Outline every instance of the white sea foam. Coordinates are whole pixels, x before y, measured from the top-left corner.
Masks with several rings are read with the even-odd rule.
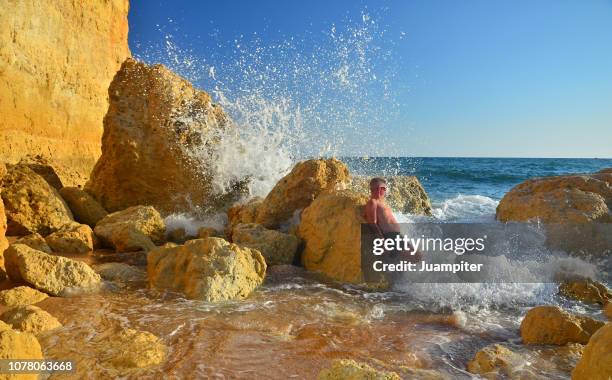
[[[169,232],[181,228],[185,228],[186,235],[191,236],[197,236],[198,229],[202,227],[211,227],[221,231],[227,222],[227,218],[226,214],[222,213],[211,215],[205,219],[199,219],[192,215],[187,213],[175,213],[167,216],[164,220],[167,232]]]

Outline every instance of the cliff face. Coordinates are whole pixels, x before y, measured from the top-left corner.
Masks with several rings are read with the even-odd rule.
[[[127,41],[129,0],[58,0],[50,1],[28,0],[0,0],[0,101],[0,161],[14,163],[27,154],[41,154],[55,167],[65,186],[83,184],[100,154],[101,138],[103,130],[103,118],[108,108],[108,86],[121,64],[130,54]]]

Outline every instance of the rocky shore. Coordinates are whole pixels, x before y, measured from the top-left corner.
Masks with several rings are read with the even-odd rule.
[[[208,95],[162,65],[150,66],[128,57],[126,24],[118,29],[113,23],[126,22],[127,1],[95,2],[85,10],[98,15],[120,12],[111,25],[97,25],[92,46],[112,29],[111,42],[122,41],[120,49],[111,43],[111,52],[94,52],[105,65],[92,77],[96,86],[76,85],[77,103],[51,90],[44,99],[23,95],[30,103],[15,102],[17,108],[0,112],[3,153],[0,168],[0,304],[0,359],[59,359],[46,356],[46,343],[73,323],[69,320],[61,321],[44,309],[50,299],[103,293],[128,283],[148,297],[164,298],[169,293],[205,304],[241,303],[255,296],[274,270],[306,270],[342,285],[364,285],[360,247],[363,210],[368,194],[366,178],[351,175],[346,164],[335,158],[313,158],[296,163],[264,198],[251,197],[248,191],[249,178],[238,178],[221,192],[213,184],[214,147],[233,126],[226,114]],[[590,254],[610,255],[611,236],[598,226],[612,223],[612,169],[595,173],[531,179],[513,188],[499,203],[496,217],[501,222],[550,223],[548,246],[583,257]],[[612,302],[612,292],[602,283],[583,278],[563,280],[559,287],[560,296],[601,309],[602,319],[574,314],[552,305],[538,305],[524,314],[520,327],[520,346],[548,349],[575,362],[572,379],[609,379],[612,375],[612,321]],[[109,375],[138,377],[140,370],[162,365],[169,355],[168,342],[152,331],[136,330],[120,324],[89,342]],[[406,378],[443,379],[449,376],[432,368],[421,368],[408,360],[398,365],[365,358],[361,361],[329,355],[318,379],[387,379]],[[502,342],[481,347],[461,369],[486,378],[534,378],[517,347]],[[412,176],[391,176],[389,204],[397,211],[430,217],[432,203],[419,180]],[[226,221],[223,226],[202,228],[194,235],[183,229],[169,229],[164,218],[181,212],[202,219],[221,213]],[[5,75],[16,80],[0,88],[0,94],[9,93],[14,98],[33,82],[39,84],[21,65],[12,66]],[[56,135],[42,126],[52,122],[74,141],[86,136],[78,150],[54,140]],[[16,116],[19,112],[37,116],[29,131]],[[77,109],[84,113],[71,118],[69,127],[57,115]],[[73,17],[74,6],[60,0],[58,8],[70,10],[63,17]],[[20,134],[35,134],[44,128],[46,137],[30,140]],[[15,16],[1,16],[11,21],[0,28],[16,28]],[[18,33],[16,45],[35,47]],[[95,132],[81,133],[83,126],[92,124]],[[76,79],[64,78],[61,83],[77,83]],[[572,235],[575,225],[581,225],[580,232]],[[3,54],[1,68],[8,67]],[[94,28],[86,23],[79,30]],[[102,83],[107,97],[99,92]],[[324,334],[316,329],[310,335]]]

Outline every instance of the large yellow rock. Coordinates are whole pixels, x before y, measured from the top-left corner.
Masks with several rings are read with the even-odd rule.
[[[100,276],[91,268],[85,263],[59,256],[50,255],[34,249],[22,244],[16,244],[10,246],[5,252],[5,264],[7,272],[14,282],[24,281],[30,284],[37,289],[56,296],[62,295],[67,290],[71,288],[96,289],[100,284]]]
[[[257,212],[263,201],[263,199],[259,197],[254,197],[245,202],[237,203],[230,207],[227,212],[228,218],[228,222],[226,230],[226,235],[231,237],[233,228],[235,226],[242,223],[255,223],[257,216]]]
[[[94,248],[95,236],[92,230],[88,225],[74,222],[64,226],[57,231],[47,236],[45,240],[54,252],[61,253],[70,253],[75,254],[91,252]]]
[[[165,237],[165,223],[158,211],[154,207],[148,206],[134,206],[123,210],[109,214],[98,222],[94,230],[96,236],[100,238],[103,244],[114,249],[118,252],[126,252],[142,250],[149,250],[154,248],[154,243],[162,243]]]
[[[528,311],[521,324],[520,329],[521,338],[525,344],[543,344],[564,345],[568,343],[577,343],[586,344],[593,333],[603,326],[603,322],[598,321],[588,317],[573,315],[563,310],[556,306],[537,306]]]
[[[0,302],[7,306],[11,307],[16,306],[23,306],[32,304],[37,303],[49,297],[47,294],[27,286],[19,286],[14,288],[0,291]]]
[[[75,220],[88,225],[93,228],[94,228],[98,221],[105,217],[108,213],[90,194],[79,188],[75,187],[64,187],[59,192],[63,199],[65,200],[73,214]]]
[[[100,153],[100,139],[102,135],[102,120],[108,109],[108,86],[119,66],[129,54],[127,38],[128,30],[128,0],[97,0],[76,2],[71,0],[60,0],[45,2],[34,0],[6,1],[2,0],[0,4],[0,40],[4,42],[0,46],[0,113],[3,117],[0,126],[0,161],[16,163],[25,155],[36,152],[49,160],[67,186],[84,183]]]
[[[524,361],[519,355],[500,344],[493,344],[482,349],[476,353],[474,358],[469,362],[467,364],[467,370],[472,373],[482,375],[492,373],[496,375],[500,373],[505,376],[509,376],[513,371],[521,367]]]
[[[242,299],[248,297],[255,288],[262,284],[265,276],[266,268],[265,260],[259,251],[230,243],[220,238],[207,238],[191,240],[180,246],[165,248],[161,247],[149,252],[147,259],[147,271],[150,286],[154,288],[172,290],[184,293],[188,298],[201,299],[210,302],[235,299]]]
[[[577,363],[576,367],[572,372],[572,380],[609,380],[612,376],[612,322],[608,322],[605,326],[599,329],[591,338],[585,348],[581,360]]]
[[[207,160],[226,125],[226,117],[221,108],[211,102],[211,98],[207,93],[197,90],[187,81],[161,65],[150,66],[128,58],[122,65],[109,88],[110,106],[104,121],[104,134],[102,140],[102,154],[95,166],[85,188],[110,212],[121,210],[131,206],[146,204],[153,206],[165,215],[176,212],[191,211],[198,207],[206,207],[215,204],[210,165]]]
[[[0,268],[4,268],[3,262],[2,253],[9,245],[8,239],[6,238],[7,222],[4,207],[4,203],[1,197],[2,188],[0,186]],[[0,183],[2,183],[2,179],[7,172],[6,164],[0,163]]]
[[[333,279],[345,282],[358,283],[363,281],[363,274],[361,268],[361,224],[366,222],[363,215],[363,207],[368,200],[365,196],[345,191],[331,194],[320,195],[302,213],[299,229],[299,236],[305,241],[305,247],[302,253],[302,261],[306,269],[321,272]]]
[[[280,180],[269,193],[258,208],[255,222],[269,228],[274,228],[291,218],[295,211],[306,208],[319,195],[346,188],[350,181],[350,176],[347,166],[342,162],[334,158],[329,159],[313,159],[297,163],[292,171]]]
[[[36,306],[30,305],[13,307],[0,315],[0,319],[6,323],[11,325],[13,329],[31,333],[35,335],[61,327],[63,326],[56,318],[44,310]]]
[[[72,214],[68,207],[55,188],[50,185],[40,176],[24,165],[9,165],[1,183],[2,189],[1,197],[3,198],[8,227],[6,232],[10,235],[24,235],[36,232],[46,235],[55,231],[74,220]]]
[[[333,361],[331,367],[325,369],[320,372],[317,378],[319,380],[401,380],[400,376],[394,372],[383,371],[377,370],[367,364],[348,359],[339,359]]]
[[[384,177],[387,182],[387,192],[385,198],[386,203],[394,210],[404,213],[419,215],[431,215],[431,202],[428,195],[420,182],[416,176],[388,176]],[[353,176],[351,186],[354,190],[367,196],[370,195],[369,183],[372,177],[358,176]]]
[[[268,266],[274,265],[291,264],[293,263],[298,247],[298,238],[293,235],[267,229],[262,226],[255,223],[248,223],[246,224],[239,224],[233,228],[232,241],[237,244],[258,250],[264,257]]]
[[[499,221],[528,221],[536,218],[545,223],[578,223],[599,222],[608,223],[612,222],[612,213],[607,204],[612,204],[612,173],[600,173],[591,174],[558,176],[530,179],[518,185],[505,194],[497,207],[496,216]]]
[[[40,360],[44,359],[41,347],[38,341],[34,335],[30,333],[16,331],[6,327],[9,327],[2,322],[2,326],[0,328],[0,359],[13,359],[26,360],[31,359],[36,360]],[[0,374],[0,379],[20,379],[34,380],[38,379],[38,374],[21,374],[16,376],[5,374]]]
[[[559,287],[559,293],[567,297],[582,301],[588,303],[597,303],[603,305],[612,300],[612,292],[602,283],[588,279],[584,279],[580,280],[571,280],[563,282]]]

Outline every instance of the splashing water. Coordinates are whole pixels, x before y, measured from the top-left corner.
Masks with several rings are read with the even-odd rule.
[[[396,69],[390,62],[398,62],[393,49],[394,42],[387,34],[381,23],[367,13],[362,13],[358,18],[331,25],[328,30],[317,33],[308,32],[271,43],[263,42],[259,35],[241,36],[229,41],[219,41],[216,35],[218,49],[206,57],[195,55],[193,47],[179,46],[173,35],[180,33],[178,26],[169,33],[164,26],[160,31],[165,34],[164,45],[144,48],[138,58],[148,62],[161,62],[196,85],[209,91],[230,117],[232,128],[223,137],[212,158],[215,186],[220,191],[226,190],[234,183],[248,177],[250,195],[265,196],[271,188],[292,166],[295,161],[303,158],[342,155],[381,155],[394,144],[385,137],[385,129],[399,108],[393,86]],[[190,43],[194,46],[199,42],[195,39]]]

